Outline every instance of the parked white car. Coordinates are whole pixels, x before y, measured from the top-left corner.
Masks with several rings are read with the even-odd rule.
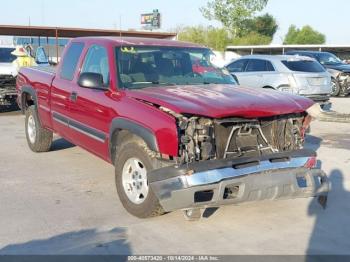
[[[321,64],[312,58],[308,57],[300,56],[282,55],[278,56],[270,55],[251,55],[245,56],[226,65],[227,70],[236,78],[240,85],[255,88],[269,88],[308,97],[321,104],[322,105],[328,103],[332,88],[330,75]]]

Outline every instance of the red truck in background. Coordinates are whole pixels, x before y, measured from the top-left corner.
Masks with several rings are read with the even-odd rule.
[[[328,190],[327,176],[315,166],[316,160],[315,152],[303,149],[305,131],[308,127],[311,119],[307,112],[314,105],[310,99],[269,90],[260,90],[238,87],[229,72],[213,67],[210,62],[211,50],[200,46],[176,41],[133,38],[92,37],[73,39],[66,48],[57,70],[46,68],[24,68],[20,70],[17,80],[18,103],[25,115],[25,127],[28,146],[35,152],[49,152],[54,133],[85,149],[115,166],[116,185],[119,198],[128,212],[142,218],[158,215],[181,208],[188,219],[199,219],[201,208],[259,200],[317,196],[325,202]],[[209,69],[201,72],[192,69],[198,59],[205,61]]]

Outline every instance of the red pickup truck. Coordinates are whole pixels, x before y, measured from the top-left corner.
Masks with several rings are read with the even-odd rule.
[[[62,60],[56,70],[45,68],[22,68],[17,79],[18,103],[25,115],[25,129],[29,148],[35,152],[49,151],[55,133],[114,165],[117,191],[123,206],[133,215],[144,218],[179,209],[184,210],[185,217],[192,219],[199,217],[201,208],[259,200],[318,196],[326,200],[328,189],[327,176],[319,169],[315,168],[316,154],[303,148],[305,131],[308,127],[311,119],[307,112],[313,105],[312,100],[271,90],[261,90],[238,87],[229,72],[213,67],[210,62],[211,50],[197,45],[175,41],[134,38],[91,37],[73,39],[65,49]],[[192,66],[200,60],[211,68],[202,72],[196,72]]]

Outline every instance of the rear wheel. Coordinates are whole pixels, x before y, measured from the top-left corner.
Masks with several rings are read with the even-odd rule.
[[[149,150],[144,142],[137,137],[133,136],[121,144],[118,149],[116,154],[115,165],[116,186],[119,197],[125,209],[131,214],[137,217],[142,218],[152,217],[162,215],[164,212],[157,198],[149,186],[147,174],[159,166],[159,162],[155,157],[153,152]]]
[[[33,105],[28,107],[26,111],[25,128],[27,142],[30,149],[34,152],[45,152],[49,151],[51,146],[53,137],[53,133],[50,131],[42,127],[37,114],[36,107]]]
[[[332,87],[331,92],[331,96],[335,97],[339,95],[340,93],[340,86],[337,80],[333,78],[332,77],[332,81],[331,83]]]

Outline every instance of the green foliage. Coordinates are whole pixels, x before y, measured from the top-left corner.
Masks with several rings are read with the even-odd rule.
[[[289,28],[287,35],[286,35],[284,40],[284,44],[323,44],[327,41],[325,35],[315,30],[310,26],[306,25],[300,29],[295,26],[296,25],[291,25]]]
[[[272,37],[260,34],[256,32],[251,32],[246,35],[242,37],[234,38],[232,42],[230,42],[234,45],[266,45],[271,43],[272,41]]]
[[[230,42],[231,38],[230,40],[229,34],[226,29],[222,28],[207,27],[199,26],[195,26],[191,27],[186,27],[179,30],[178,37],[179,40],[184,41],[200,44],[215,49],[213,50],[223,51]]]
[[[267,4],[268,0],[212,0],[207,3],[208,4],[200,9],[204,17],[210,20],[214,19],[219,21],[228,29],[229,29],[233,36],[237,36],[239,37],[243,36],[244,30],[245,21],[253,16],[257,12],[262,10]]]
[[[245,31],[249,33],[251,32],[255,32],[263,36],[267,36],[271,38],[273,38],[273,37],[276,32],[278,28],[278,25],[276,20],[273,16],[269,14],[264,14],[266,15],[259,16],[249,19],[248,18],[245,22]]]

